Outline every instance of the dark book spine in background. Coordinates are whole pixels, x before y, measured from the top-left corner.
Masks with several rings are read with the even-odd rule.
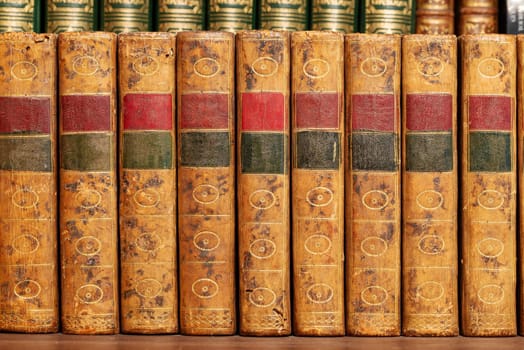
[[[3,1],[0,5],[0,32],[10,32],[14,31],[19,32],[39,32],[42,30],[41,25],[41,0],[28,0],[26,1]]]
[[[58,33],[68,31],[91,31],[98,30],[98,25],[99,7],[100,1],[90,0],[85,0],[81,1],[75,0],[63,0],[59,1],[55,0],[46,0],[47,5],[45,9],[44,30],[50,33]]]
[[[156,30],[161,31],[173,32],[184,31],[192,31],[205,29],[206,0],[158,0],[157,5],[157,16]]]
[[[236,275],[235,168],[235,47],[234,34],[227,32],[202,31],[198,32],[182,32],[177,35],[177,81],[178,183],[179,262],[180,284],[180,332],[188,335],[230,335],[236,332]]]
[[[153,0],[104,0],[100,15],[100,29],[107,32],[113,32],[117,33],[126,32],[144,32],[153,30]]]
[[[207,29],[217,31],[227,31],[236,32],[242,30],[255,29],[255,0],[232,0],[228,1],[212,0],[208,0],[208,22]]]
[[[519,34],[524,33],[524,2],[517,0],[502,0],[499,7],[500,13],[499,17],[500,21],[499,26],[501,33],[512,34]]]
[[[176,247],[176,193],[174,101],[175,97],[175,34],[165,33],[122,33],[118,37],[120,116],[119,142],[120,146],[119,216],[121,301],[121,330],[126,333],[152,334],[175,333],[178,329],[178,293]]]
[[[359,0],[343,0],[333,1],[311,0],[311,30],[319,30],[338,31],[346,33],[356,32],[358,28],[358,12]]]
[[[278,30],[295,31],[308,30],[309,0],[257,0],[257,21],[258,29],[269,30]]]
[[[407,34],[415,32],[415,0],[363,0],[360,5],[359,26],[360,32],[364,33],[381,34]]]
[[[0,330],[8,332],[57,332],[59,323],[58,304],[57,215],[56,108],[56,35],[11,32],[0,34],[0,111]]]
[[[114,334],[119,332],[118,244],[116,126],[117,92],[116,69],[116,55],[117,37],[115,33],[101,32],[65,32],[59,34],[58,45],[59,109],[60,165],[59,182],[59,215],[61,274],[61,316],[63,333],[78,334]]]

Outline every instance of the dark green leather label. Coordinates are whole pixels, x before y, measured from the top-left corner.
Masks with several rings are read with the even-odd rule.
[[[350,141],[352,143],[351,147],[352,157],[352,170],[371,171],[397,171],[399,166],[398,156],[398,136],[394,133],[368,132],[353,132]]]
[[[339,133],[332,132],[312,131],[305,131],[296,133],[296,168],[315,169],[338,169],[340,164],[340,137]]]
[[[241,143],[241,170],[243,173],[264,174],[283,174],[287,173],[287,169],[286,165],[288,160],[287,151],[287,140],[284,134],[280,133],[243,133]]]
[[[170,132],[132,132],[123,134],[123,168],[130,169],[172,169],[172,157],[173,153],[172,148],[172,138]]]
[[[42,137],[9,137],[0,139],[0,170],[28,171],[43,172],[52,172],[51,141],[47,135]]]
[[[469,137],[469,171],[476,172],[509,172],[512,170],[511,155],[511,142],[510,133],[504,132],[491,132],[484,131],[480,132],[470,132]]]
[[[66,170],[89,171],[110,171],[112,168],[112,139],[111,135],[104,133],[83,133],[81,134],[66,134],[61,136],[61,168]]]
[[[453,171],[452,144],[452,140],[451,133],[431,133],[425,132],[423,133],[408,133],[406,139],[406,170],[417,172],[438,172]]]
[[[200,167],[226,167],[230,166],[230,140],[228,132],[186,132],[181,134],[181,166]]]

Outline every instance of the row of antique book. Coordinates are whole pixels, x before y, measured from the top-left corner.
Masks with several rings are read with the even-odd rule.
[[[324,32],[246,31],[238,32],[142,33],[72,32],[58,34],[0,33],[0,330],[23,332],[61,332],[74,334],[153,333],[275,335],[454,335],[461,334],[480,336],[507,336],[523,329],[524,315],[516,300],[523,297],[517,259],[519,224],[517,220],[518,178],[522,178],[522,119],[522,100],[524,37],[509,35],[448,36],[347,34]]]
[[[103,1],[85,0],[25,0],[27,1],[5,2],[0,7],[0,31],[28,31],[57,33],[65,31],[85,31],[102,30],[115,32],[146,31],[226,30],[231,31],[254,29],[277,30],[328,30],[346,32],[382,33],[461,34],[486,33],[519,33],[524,31],[522,13],[519,7],[519,0],[464,0],[457,3],[453,0],[333,0],[329,1],[321,0],[164,0],[157,1],[143,0],[107,0]]]

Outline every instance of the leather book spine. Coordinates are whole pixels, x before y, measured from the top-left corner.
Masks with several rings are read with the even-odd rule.
[[[348,156],[346,164],[346,198],[345,205],[346,227],[346,288],[347,332],[352,335],[389,336],[400,334],[400,257],[401,221],[400,162],[400,80],[401,37],[396,35],[347,34],[346,39],[346,137]]]
[[[290,41],[288,31],[246,31],[237,34],[237,108],[238,112],[237,127],[237,180],[238,218],[239,316],[240,334],[274,336],[291,334],[290,273],[290,225],[289,126]]]
[[[198,32],[183,32],[178,34],[177,98],[178,104],[178,196],[180,298],[180,317],[181,333],[189,335],[230,335],[236,333],[236,280],[235,151],[235,42],[233,33],[225,32],[202,31]]]
[[[61,271],[61,308],[62,332],[74,334],[113,334],[119,332],[118,253],[118,241],[116,127],[116,93],[117,89],[116,72],[116,53],[117,37],[115,33],[91,32],[65,32],[58,35],[59,116],[59,170],[59,216]]]
[[[56,44],[57,40],[55,35],[10,32],[0,34],[0,221],[0,330],[10,332],[42,333],[58,331],[59,318],[58,307],[57,209],[56,98]]]

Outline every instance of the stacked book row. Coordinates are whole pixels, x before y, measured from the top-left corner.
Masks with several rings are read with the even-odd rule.
[[[101,30],[113,32],[156,31],[219,30],[233,31],[253,29],[280,30],[329,30],[346,32],[363,31],[371,33],[387,32],[392,33],[409,33],[414,31],[415,0],[384,1],[338,0],[333,1],[315,0],[157,0],[25,0],[23,1],[4,1],[0,7],[0,31],[27,31],[59,33],[65,31],[88,31]],[[444,11],[446,21],[445,28],[449,27],[453,28],[453,16]],[[424,4],[431,10],[435,7],[439,9],[443,5]],[[432,22],[431,17],[425,22]]]
[[[516,189],[522,174],[522,124],[523,96],[524,37],[509,35],[442,36],[349,34],[322,32],[245,31],[235,34],[224,32],[142,33],[73,32],[59,34],[3,33],[0,38],[0,330],[23,332],[61,332],[76,334],[151,333],[274,335],[459,335],[494,336],[515,335],[524,325],[518,269],[524,262],[517,259],[518,242],[517,200],[524,192]]]

